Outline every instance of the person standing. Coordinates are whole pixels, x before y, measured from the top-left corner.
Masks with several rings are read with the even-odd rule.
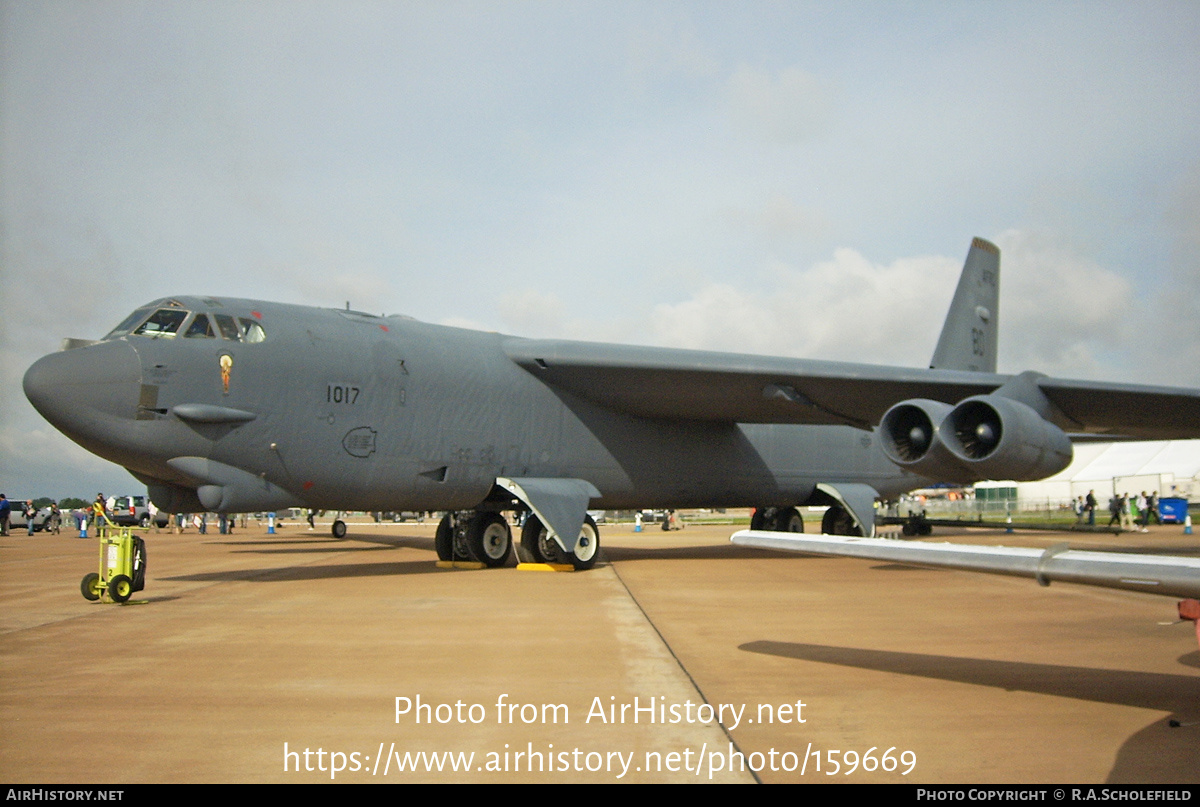
[[[1148,524],[1149,518],[1147,497],[1145,491],[1142,491],[1137,498],[1137,507],[1139,512],[1138,521],[1141,533],[1148,533]]]
[[[11,512],[11,505],[4,494],[0,494],[0,536],[8,536],[9,532],[9,523]]]
[[[92,523],[95,535],[99,537],[108,520],[108,511],[105,499],[102,493],[98,493],[96,498],[92,506]]]
[[[27,536],[33,536],[34,532],[34,523],[36,512],[36,510],[33,506],[32,500],[26,500],[24,507],[24,513],[27,525]]]
[[[1088,522],[1089,526],[1095,526],[1095,513],[1097,502],[1094,494],[1094,490],[1089,490],[1085,502],[1085,508],[1088,514]]]
[[[1126,505],[1124,500],[1121,496],[1114,493],[1109,503],[1110,519],[1107,525],[1111,527],[1115,524],[1119,527],[1123,529],[1123,515],[1126,509]]]

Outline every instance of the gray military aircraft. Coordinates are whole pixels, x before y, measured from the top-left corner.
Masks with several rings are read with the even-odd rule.
[[[438,556],[504,564],[514,544],[504,511],[528,512],[516,550],[523,561],[563,561],[585,569],[595,564],[600,538],[587,508],[756,507],[753,529],[803,531],[798,505],[827,504],[823,533],[871,536],[874,501],[936,481],[1043,478],[1068,466],[1073,453],[1068,433],[1110,434],[1153,439],[1200,437],[1200,390],[1059,380],[1035,373],[995,374],[1000,250],[978,237],[973,241],[930,367],[918,369],[515,337],[421,323],[410,318],[215,297],[169,297],[137,309],[100,341],[65,340],[63,350],[40,359],[24,375],[25,394],[45,418],[86,449],[128,468],[165,512],[239,512],[300,506],[336,510],[447,510],[437,532]],[[338,519],[332,531],[341,538],[347,527]]]

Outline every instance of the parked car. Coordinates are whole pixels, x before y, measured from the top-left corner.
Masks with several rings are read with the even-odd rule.
[[[124,496],[116,498],[109,517],[113,522],[121,526],[139,526],[144,528],[150,526],[150,516],[145,496]],[[159,511],[155,520],[159,528],[167,526],[170,515]]]
[[[420,522],[424,521],[424,512],[408,511],[386,511],[381,514],[382,520],[390,520],[396,523],[400,523],[412,520]]]
[[[18,499],[10,499],[11,510],[9,520],[10,531],[18,529],[27,530],[27,523],[24,513],[24,500]],[[34,517],[34,532],[44,530],[51,511],[48,506],[37,510]]]

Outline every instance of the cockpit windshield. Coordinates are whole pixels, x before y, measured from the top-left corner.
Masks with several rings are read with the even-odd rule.
[[[149,307],[144,307],[136,310],[105,336],[104,339],[111,339],[128,333],[132,328],[143,320],[153,309]]]
[[[162,307],[149,306],[137,309],[103,338],[112,339],[127,335],[158,337],[173,337],[180,333],[185,339],[212,339],[220,337],[225,340],[252,343],[265,342],[266,335],[262,325],[254,319],[221,313],[190,312],[173,300],[159,303]]]
[[[136,335],[159,336],[174,336],[190,312],[177,309],[159,309],[132,332]]]

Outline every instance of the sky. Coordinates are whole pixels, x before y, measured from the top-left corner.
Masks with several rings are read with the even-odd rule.
[[[172,294],[220,295],[405,314],[430,322],[516,334],[917,366],[927,365],[972,236],[991,239],[1002,248],[1000,371],[1200,387],[1200,4],[1193,2],[488,2],[0,0],[0,379],[0,490],[12,497],[133,493],[139,486],[121,468],[89,455],[43,421],[20,392],[24,370],[67,337],[99,338],[141,303]]]

